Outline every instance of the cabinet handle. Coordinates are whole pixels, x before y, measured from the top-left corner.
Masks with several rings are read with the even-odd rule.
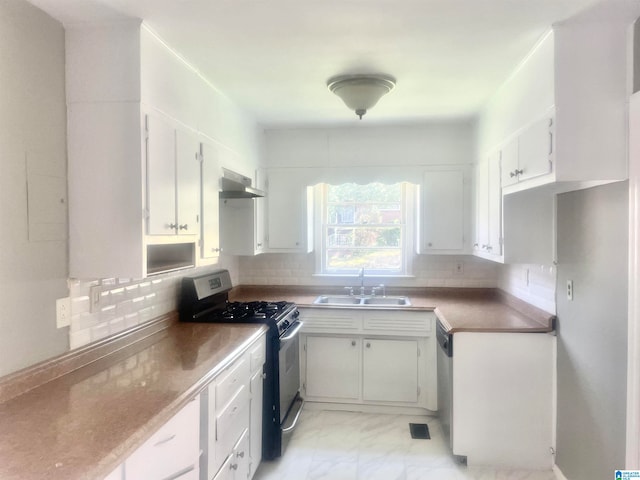
[[[368,341],[366,344],[366,348],[370,348],[371,346],[371,345]]]
[[[182,230],[188,230],[188,224],[182,224],[184,225],[179,225],[179,229]]]
[[[432,247],[433,243],[432,245],[432,242],[428,242],[427,246],[430,247]]]
[[[174,223],[170,223],[169,225],[169,229],[170,229],[174,230],[178,228],[178,225]]]
[[[524,172],[524,170],[522,169],[518,170],[516,170],[515,173],[517,175],[522,175]]]
[[[230,470],[237,470],[238,468],[238,464],[230,464]]]
[[[214,252],[220,252],[223,250],[220,248],[212,248],[211,251]]]
[[[242,452],[238,452],[237,455],[237,457],[242,458],[244,458],[245,454],[245,453],[243,450]]]
[[[169,442],[175,438],[177,434],[173,434],[166,438],[161,440],[154,444],[154,447],[156,447]]]
[[[517,170],[510,172],[510,177],[512,178],[517,176]]]
[[[354,340],[352,340],[351,343],[352,346],[355,346],[356,345],[356,341]]]
[[[257,243],[257,247],[262,247],[263,244],[261,243]]]

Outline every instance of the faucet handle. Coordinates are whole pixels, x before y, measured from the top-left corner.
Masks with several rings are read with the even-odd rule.
[[[380,284],[377,286],[375,286],[371,288],[371,295],[374,296],[376,295],[376,291],[377,292],[380,290],[382,290],[383,294],[383,296],[386,296],[386,291],[385,286],[384,284]]]
[[[353,296],[354,295],[353,288],[354,287],[347,286],[343,287],[343,288],[348,291],[349,296]]]

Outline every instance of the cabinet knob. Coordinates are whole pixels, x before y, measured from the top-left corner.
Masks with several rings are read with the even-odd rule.
[[[356,345],[356,341],[354,340],[352,340],[351,343],[352,346],[355,346]]]
[[[182,230],[188,230],[188,224],[182,224],[184,225],[179,225],[179,229]]]
[[[238,469],[238,465],[236,464],[230,464],[230,470],[236,470]]]
[[[211,251],[214,252],[220,252],[223,250],[220,248],[212,248]]]
[[[518,170],[517,168],[515,171],[516,176],[517,175],[522,175],[524,173],[523,169]]]
[[[509,174],[511,178],[516,177],[517,175],[517,170],[510,172],[510,174]]]
[[[168,225],[169,229],[170,229],[174,230],[178,228],[178,225],[174,223],[171,223]]]
[[[366,344],[366,348],[370,348],[371,346],[371,345],[368,341]]]
[[[261,243],[257,243],[257,247],[261,248],[263,244]]]
[[[429,242],[427,245],[428,247],[432,247],[433,246],[432,242]]]

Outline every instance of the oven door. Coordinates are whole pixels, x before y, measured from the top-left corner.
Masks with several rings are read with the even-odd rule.
[[[299,331],[302,326],[302,322],[296,320],[283,334],[280,338],[279,363],[280,403],[280,424],[282,424],[290,408],[300,389],[299,333]]]

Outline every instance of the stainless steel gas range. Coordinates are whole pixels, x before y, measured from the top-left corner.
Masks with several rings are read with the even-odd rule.
[[[263,323],[268,327],[266,347],[266,357],[264,369],[263,428],[262,456],[264,460],[274,459],[282,455],[302,409],[303,401],[300,395],[300,370],[298,333],[303,323],[298,320],[299,312],[294,303],[284,301],[276,302],[255,301],[247,302],[229,302],[228,293],[233,288],[228,270],[219,270],[214,272],[183,278],[179,312],[181,321],[194,322]]]

